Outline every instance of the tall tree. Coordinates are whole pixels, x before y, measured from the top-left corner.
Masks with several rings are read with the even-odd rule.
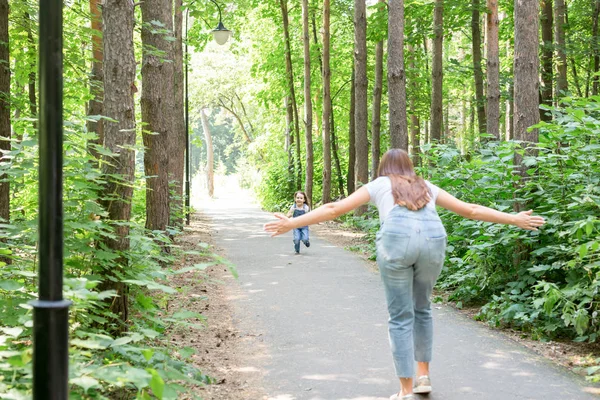
[[[565,37],[566,15],[566,7],[565,0],[555,0],[555,40],[557,64],[557,73],[556,92],[555,96],[557,97],[568,91],[567,68],[567,58]]]
[[[184,178],[186,133],[185,118],[184,97],[183,48],[183,21],[182,0],[174,0],[174,26],[175,40],[173,43],[173,79],[174,107],[172,111],[173,117],[173,133],[169,140],[169,182],[171,182],[171,189],[174,194],[170,200],[171,214],[177,216],[175,220],[170,221],[170,225],[183,225],[183,200],[184,194],[183,190],[184,182]]]
[[[375,80],[373,92],[373,103],[371,123],[371,159],[372,163],[371,172],[371,179],[374,180],[377,176],[377,172],[379,164],[381,147],[380,144],[381,122],[382,86],[383,88],[383,40],[377,42],[375,49]]]
[[[11,150],[11,146],[10,97],[10,71],[9,48],[9,9],[8,0],[0,0],[0,164],[7,161],[3,153]],[[10,184],[5,175],[0,174],[0,220],[4,223],[8,223],[10,219]]]
[[[404,58],[404,28],[405,24],[404,13],[404,0],[388,2],[388,64],[387,62],[389,122],[391,148],[401,148],[408,151],[408,137],[406,107],[406,80]]]
[[[481,41],[480,18],[480,0],[472,0],[472,14],[471,25],[472,39],[473,65],[475,85],[475,95],[479,132],[484,134],[487,130],[486,121],[485,104],[483,90],[483,74],[481,66]],[[434,58],[435,56],[435,49],[434,51]]]
[[[331,119],[330,123],[331,129],[330,128],[333,163],[336,173],[337,180],[338,186],[338,197],[345,197],[344,188],[344,184],[338,148],[338,144],[336,136],[335,123],[334,119],[335,113],[332,105],[331,108]]]
[[[206,164],[206,171],[207,185],[208,195],[213,198],[214,192],[214,154],[212,138],[209,122],[205,112],[204,108],[200,110],[202,124],[205,140],[207,157]]]
[[[369,180],[368,165],[369,148],[368,135],[368,100],[367,55],[366,32],[367,27],[366,16],[366,4],[364,0],[355,0],[354,5],[354,23],[355,41],[354,45],[355,67],[355,129],[356,141],[355,145],[356,153],[356,177],[357,183],[366,184]],[[366,210],[366,206],[361,206],[355,210],[355,215],[362,215]]]
[[[288,101],[287,105],[288,115],[291,111],[293,124],[291,126],[292,130],[291,135],[295,143],[296,154],[295,159],[296,181],[296,189],[300,190],[302,183],[301,144],[300,142],[298,110],[295,92],[294,83],[293,65],[292,63],[289,30],[289,20],[287,6],[287,0],[280,0],[280,6],[282,14],[284,35],[285,54],[286,62],[286,71],[288,87]]]
[[[356,154],[355,116],[355,91],[354,78],[355,76],[354,65],[352,69],[351,80],[350,100],[349,119],[349,129],[348,160],[347,189],[347,193],[350,194],[354,192],[356,187],[355,182],[356,177],[355,172]]]
[[[331,201],[331,172],[332,168],[331,159],[330,124],[331,104],[330,79],[331,81],[330,58],[330,0],[323,0],[323,66],[322,70],[323,90],[322,140],[323,152],[323,167],[322,200],[323,205]]]
[[[306,158],[305,188],[304,189],[310,203],[312,204],[314,165],[313,142],[312,138],[313,130],[313,118],[311,92],[311,66],[310,47],[309,24],[309,0],[302,0],[303,37],[304,53],[304,93],[305,115],[305,136]]]
[[[146,179],[146,229],[164,231],[169,223],[169,188],[168,184],[169,148],[168,144],[173,131],[172,114],[174,106],[173,76],[172,51],[171,41],[165,38],[165,34],[171,36],[173,23],[172,4],[171,0],[145,0],[141,5],[143,25],[142,30],[142,42],[144,49],[142,64],[142,91],[141,102],[142,120],[144,124],[143,139],[146,150],[144,154],[144,164]]]
[[[539,122],[539,58],[538,54],[539,44],[539,2],[527,0],[515,0],[515,9],[514,80],[514,139],[522,142],[522,146],[526,149],[526,154],[532,154],[531,145],[538,142],[538,132],[536,128],[528,132],[528,128]],[[523,158],[519,152],[515,152],[515,163],[521,175],[525,178],[527,169],[523,162]]]
[[[416,166],[420,165],[420,124],[419,117],[416,110],[416,97],[415,95],[418,91],[417,76],[416,78],[417,71],[414,60],[415,60],[414,47],[410,44],[407,51],[412,55],[409,65],[410,69],[415,76],[408,81],[413,94],[410,98],[411,139],[412,151],[412,157],[413,165]]]
[[[487,71],[487,92],[486,125],[487,133],[491,134],[496,140],[500,140],[500,130],[499,126],[500,118],[500,97],[499,74],[499,27],[498,4],[498,0],[487,0]]]
[[[434,17],[434,34],[433,47],[432,70],[432,82],[431,109],[430,113],[431,117],[430,140],[439,142],[441,139],[443,112],[442,108],[443,104],[443,71],[442,67],[443,57],[443,18],[444,0],[435,0]]]
[[[600,77],[598,73],[600,72],[600,52],[599,29],[600,7],[600,0],[594,0],[594,7],[592,19],[592,47],[591,52],[592,64],[593,68],[592,70],[593,74],[592,95],[596,95],[599,94],[600,84]]]
[[[89,101],[87,112],[88,116],[98,116],[103,115],[103,72],[102,15],[100,7],[100,0],[90,0],[90,10],[92,34],[92,47],[93,55],[92,68],[90,80],[91,93],[94,97]],[[94,118],[89,118],[87,124],[87,131],[96,133],[96,139],[90,141],[90,144],[103,145],[104,139],[103,126],[103,122]],[[93,147],[89,147],[91,152],[98,159],[99,154]]]
[[[553,7],[552,0],[541,0],[541,20],[542,42],[541,60],[542,68],[542,87],[540,93],[541,99],[541,103],[551,107],[553,100],[553,55],[554,51],[553,46]],[[551,113],[545,110],[540,109],[540,116],[542,120],[547,121],[551,120]]]
[[[104,30],[103,34],[104,64],[104,99],[103,106],[105,115],[109,118],[104,122],[104,145],[112,154],[105,156],[101,166],[105,177],[110,177],[102,192],[103,204],[108,213],[109,220],[114,223],[115,236],[106,238],[105,243],[110,249],[125,253],[129,248],[129,225],[135,168],[135,156],[136,130],[134,98],[136,73],[133,36],[134,22],[134,7],[133,3],[117,0],[105,0],[102,12]],[[111,311],[126,321],[128,313],[127,298],[127,288],[123,282],[109,278],[103,282],[103,289],[115,289],[118,295],[111,304]],[[127,266],[127,260],[119,260],[118,265]]]

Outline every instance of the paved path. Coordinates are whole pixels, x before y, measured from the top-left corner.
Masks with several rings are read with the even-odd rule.
[[[212,218],[216,241],[239,271],[239,295],[234,303],[240,331],[259,333],[267,356],[256,358],[254,367],[264,371],[264,386],[270,400],[385,400],[398,389],[388,345],[386,324],[387,316],[383,291],[379,276],[368,269],[358,256],[312,235],[310,249],[301,248],[302,255],[294,255],[291,233],[272,239],[262,231],[262,224],[272,217],[247,201],[240,193],[223,193],[222,197],[199,208]],[[559,368],[500,334],[466,318],[450,308],[436,306],[434,360],[432,367],[433,393],[422,399],[441,400],[477,399],[502,400],[525,399],[566,400],[598,399],[592,392],[597,389],[589,387],[577,376]]]

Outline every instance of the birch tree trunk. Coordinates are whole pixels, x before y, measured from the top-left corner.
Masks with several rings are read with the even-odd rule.
[[[207,188],[209,197],[213,198],[214,194],[214,154],[211,131],[209,122],[204,109],[200,111],[201,117],[206,146],[207,157],[206,168]]]
[[[387,73],[388,79],[388,95],[390,139],[392,148],[401,148],[408,151],[408,139],[406,109],[406,80],[404,58],[404,28],[405,24],[404,15],[404,0],[395,0],[388,3],[388,69]]]

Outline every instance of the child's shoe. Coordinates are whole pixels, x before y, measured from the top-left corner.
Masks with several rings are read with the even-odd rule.
[[[309,240],[306,240],[304,243],[307,248],[311,247],[310,246],[310,244]]]
[[[413,394],[409,394],[402,396],[398,393],[391,396],[390,395],[390,400],[415,400],[415,398]]]

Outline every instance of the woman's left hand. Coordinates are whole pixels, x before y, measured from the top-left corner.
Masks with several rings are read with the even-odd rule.
[[[292,228],[291,224],[291,220],[282,213],[275,213],[274,216],[279,220],[264,224],[264,231],[271,233],[271,237],[277,236],[287,232],[291,230]]]

